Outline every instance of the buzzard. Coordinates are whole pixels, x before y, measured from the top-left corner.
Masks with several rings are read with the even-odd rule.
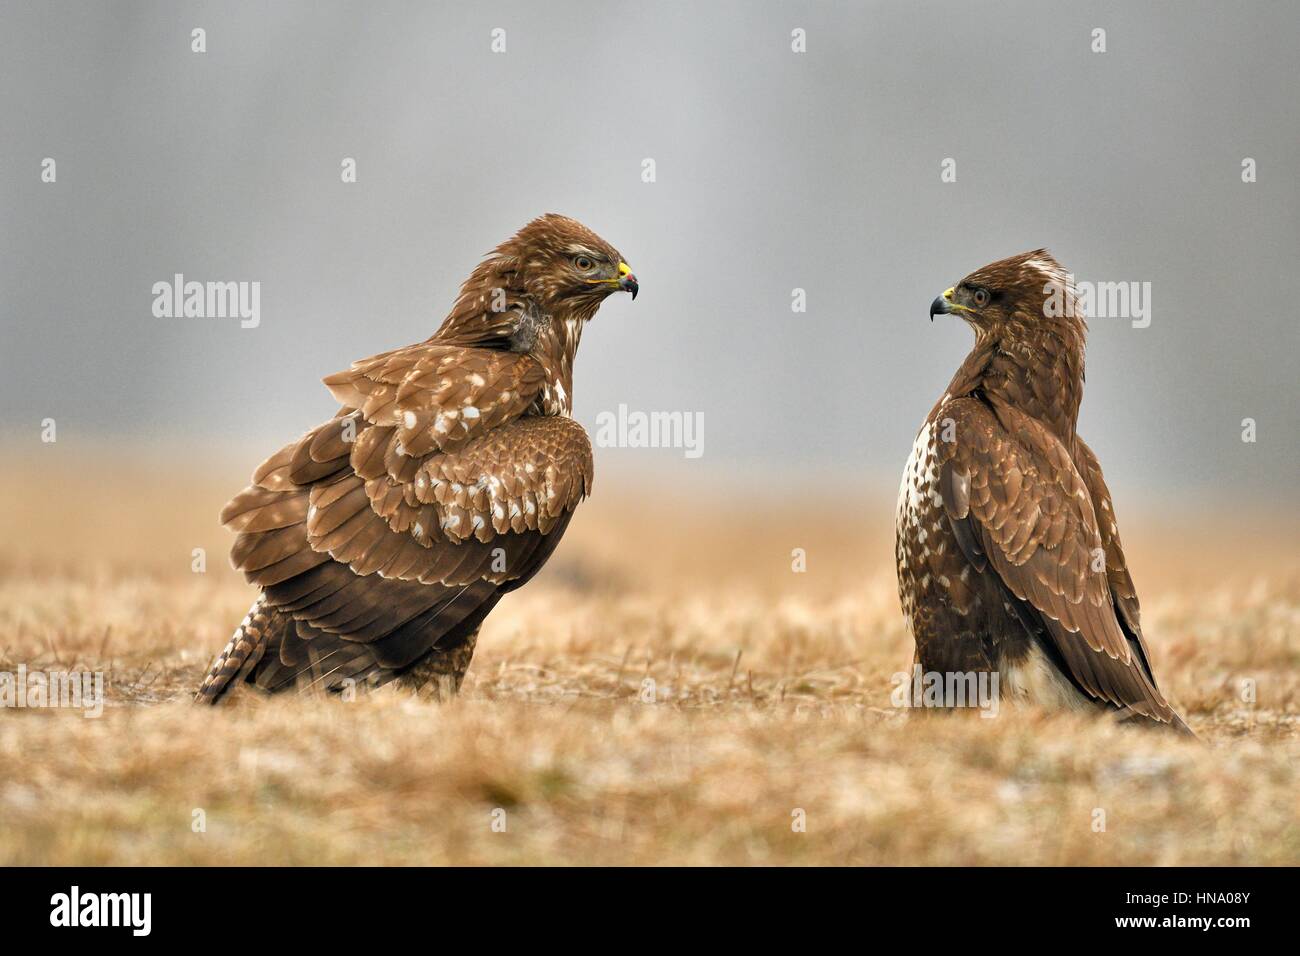
[[[1097,458],[1075,431],[1084,382],[1085,325],[1071,277],[1045,249],[1000,260],[977,270],[934,300],[929,315],[957,313],[974,328],[976,343],[920,429],[903,475],[896,514],[896,554],[900,601],[915,643],[915,664],[923,674],[995,674],[1000,697],[1054,708],[1111,710],[1125,718],[1157,723],[1192,733],[1159,691],[1140,624],[1137,595],[1122,550],[1114,507]],[[955,694],[944,698],[944,705],[961,705]]]
[[[262,592],[197,691],[196,700],[215,704],[232,686],[248,683],[270,692],[305,686],[338,691],[355,682],[375,686],[396,680],[440,699],[457,690],[471,660],[480,624],[502,596],[531,580],[552,553],[593,480],[592,448],[584,429],[571,418],[573,363],[584,325],[613,291],[638,292],[638,282],[616,249],[574,219],[548,214],[532,221],[488,255],[469,276],[443,325],[427,340],[359,361],[323,381],[343,407],[329,420],[272,455],[253,473],[252,484],[226,505],[220,520],[237,535],[230,559]]]

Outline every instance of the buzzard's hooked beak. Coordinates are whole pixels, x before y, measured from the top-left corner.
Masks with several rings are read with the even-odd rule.
[[[929,313],[931,322],[936,314],[948,314],[961,311],[970,311],[969,307],[953,302],[954,288],[950,287],[933,301],[930,307]]]
[[[629,266],[624,262],[620,261],[618,268],[619,276],[617,283],[621,290],[630,292],[634,301],[639,290],[639,285],[635,276],[631,271]]]
[[[636,277],[625,262],[620,261],[618,265],[618,278],[584,280],[591,284],[611,286],[621,291],[627,291],[631,293],[633,300],[635,300],[639,287]]]

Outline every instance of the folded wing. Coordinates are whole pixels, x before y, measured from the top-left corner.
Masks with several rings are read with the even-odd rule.
[[[291,622],[244,677],[272,690],[307,676],[328,688],[349,677],[385,681],[416,662],[432,648],[446,646],[471,634],[503,594],[522,585],[542,566],[558,542],[574,509],[592,486],[592,453],[584,429],[570,418],[530,414],[545,379],[539,365],[527,355],[424,343],[367,359],[325,381],[344,406],[337,416],[276,453],[255,471],[252,484],[225,506],[221,521],[238,533],[231,560],[262,591],[266,607]]]
[[[940,491],[946,513],[967,561],[997,574],[1045,645],[1045,649],[1079,690],[1120,710],[1186,728],[1156,686],[1137,624],[1137,601],[1119,549],[1117,531],[1101,532],[1089,484],[1059,440],[1045,426],[1009,405],[988,405],[971,397],[948,402],[941,414],[952,421],[951,442],[938,442]]]

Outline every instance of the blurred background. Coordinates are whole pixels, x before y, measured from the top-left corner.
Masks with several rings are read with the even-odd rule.
[[[692,461],[675,449],[597,449],[601,476],[640,472],[780,494],[813,475],[840,488],[893,492],[916,430],[972,342],[959,321],[926,322],[929,301],[966,272],[1002,256],[1045,245],[1082,280],[1151,282],[1151,327],[1111,318],[1093,321],[1081,431],[1101,456],[1118,502],[1286,489],[1297,473],[1294,272],[1300,253],[1300,112],[1295,5],[951,3],[612,3],[5,3],[0,19],[0,311],[0,392],[7,453],[39,452],[40,420],[55,417],[62,441],[208,447],[244,475],[265,454],[334,411],[320,378],[358,359],[430,335],[479,257],[536,214],[556,210],[583,220],[622,250],[643,282],[640,300],[611,299],[585,337],[576,375],[576,416],[593,430],[598,413],[619,407],[704,414],[704,456]],[[242,330],[237,319],[154,318],[152,285],[180,273],[190,280],[261,282],[261,326]],[[340,182],[343,158],[356,159],[357,183]],[[1258,442],[1242,443],[1242,419],[1257,421]],[[1243,158],[1257,161],[1258,182],[1242,183]],[[57,182],[41,182],[43,158],[57,161]],[[807,312],[791,312],[792,289],[806,290]],[[956,182],[940,182],[943,159],[956,159]],[[193,28],[206,31],[206,53],[191,52]],[[793,30],[804,30],[806,53],[792,52]],[[1094,53],[1094,28],[1105,30],[1106,53]],[[642,181],[643,159],[655,160],[655,182]]]
[[[0,715],[0,757],[21,770],[0,780],[0,863],[713,862],[1282,865],[1300,858],[1295,808],[1300,700],[1295,273],[1300,256],[1300,20],[1294,3],[642,2],[3,2],[0,31],[0,668],[82,668],[108,675],[105,720],[19,709]],[[589,428],[618,408],[703,415],[703,451],[596,447],[596,486],[543,574],[492,612],[456,708],[358,702],[345,718],[309,699],[240,706],[217,716],[182,706],[252,599],[216,514],[265,456],[336,411],[319,378],[433,333],[480,256],[547,210],[578,217],[623,251],[641,281],[640,298],[612,297],[585,333],[576,371],[575,416]],[[918,427],[973,342],[961,321],[926,321],[932,298],[977,266],[1044,245],[1083,281],[1151,283],[1150,326],[1093,321],[1081,429],[1107,470],[1160,684],[1213,749],[1123,733],[1103,723],[905,721],[890,696],[913,654],[896,598],[892,522],[898,480]],[[194,282],[260,282],[260,325],[242,329],[238,318],[155,318],[153,286],[179,273]],[[1104,840],[1089,825],[1096,806],[1124,808]],[[509,805],[511,840],[487,830],[488,810]],[[210,833],[190,832],[193,807],[211,811]],[[790,807],[810,808],[807,834],[792,832]],[[56,420],[57,443],[42,443],[42,420]],[[343,159],[355,159],[357,182],[341,182]]]

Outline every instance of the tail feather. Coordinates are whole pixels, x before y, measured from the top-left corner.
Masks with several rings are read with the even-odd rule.
[[[268,645],[271,630],[275,625],[276,612],[265,605],[260,597],[252,606],[226,646],[216,660],[197,692],[194,702],[209,705],[216,704],[230,689],[243,681],[261,659]]]

